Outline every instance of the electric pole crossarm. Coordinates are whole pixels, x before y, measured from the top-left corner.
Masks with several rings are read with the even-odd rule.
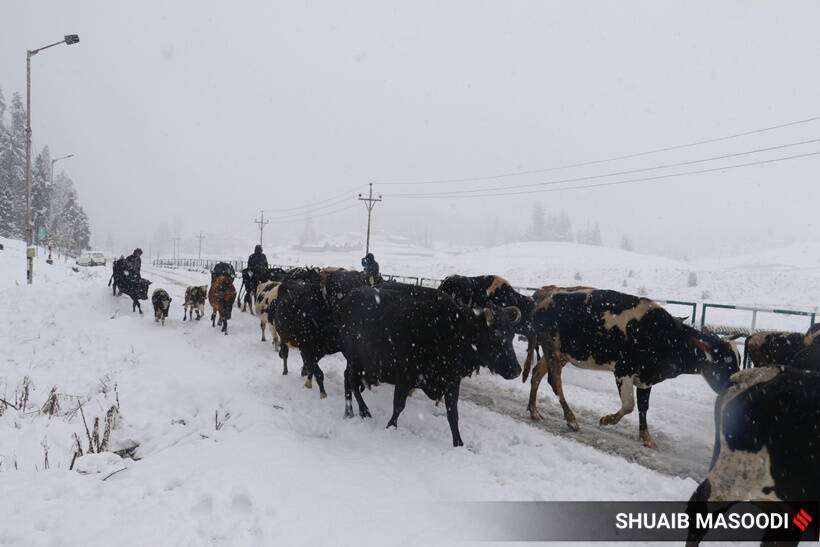
[[[264,210],[260,210],[260,218],[254,220],[254,223],[259,224],[260,236],[259,244],[262,245],[263,243],[263,234],[264,228],[270,221],[265,219],[264,214]]]

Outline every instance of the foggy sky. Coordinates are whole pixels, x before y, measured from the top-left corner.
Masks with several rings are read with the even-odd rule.
[[[80,44],[53,48],[33,58],[33,136],[35,148],[49,144],[53,155],[76,154],[60,165],[74,180],[91,221],[96,245],[111,237],[121,251],[145,244],[163,220],[186,239],[201,230],[253,242],[257,232],[252,221],[262,207],[274,218],[265,237],[270,244],[294,240],[304,227],[301,206],[350,191],[350,201],[315,208],[316,229],[330,233],[364,229],[364,207],[354,199],[360,185],[375,181],[377,193],[432,192],[531,183],[611,172],[727,154],[820,137],[820,122],[694,148],[582,168],[449,185],[387,186],[379,182],[460,178],[545,168],[686,143],[820,115],[819,6],[818,2],[475,2],[392,2],[144,1],[139,3],[49,0],[4,0],[0,38],[0,86],[8,100],[13,91],[25,92],[25,52],[77,32]],[[428,227],[438,239],[485,240],[494,225],[524,233],[536,199],[549,211],[567,210],[577,227],[600,221],[605,243],[614,245],[628,231],[640,250],[676,255],[724,252],[817,237],[820,156],[791,161],[633,185],[482,199],[385,199],[375,211],[375,228],[400,233]],[[722,162],[726,165],[820,150],[817,143]]]

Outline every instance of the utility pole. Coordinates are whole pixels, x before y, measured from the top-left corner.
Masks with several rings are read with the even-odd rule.
[[[371,213],[376,203],[382,201],[382,197],[380,194],[377,198],[373,198],[373,183],[369,183],[369,192],[368,197],[364,198],[360,192],[358,195],[358,200],[365,202],[368,215],[367,225],[366,248],[366,254],[369,253],[369,246],[371,226]]]
[[[260,209],[260,218],[254,220],[254,224],[255,223],[259,224],[260,234],[260,245],[264,244],[263,243],[263,234],[264,226],[270,222],[264,218],[264,211]]]
[[[204,240],[204,234],[203,236],[202,231],[201,230],[197,238],[199,240],[198,251],[198,259],[201,259],[202,243],[203,238]]]
[[[180,237],[176,237],[171,239],[174,243],[174,258],[178,260],[179,258],[180,243],[181,239]]]

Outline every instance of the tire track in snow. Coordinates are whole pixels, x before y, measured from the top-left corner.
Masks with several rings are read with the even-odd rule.
[[[673,438],[656,428],[651,432],[659,448],[651,449],[643,447],[632,424],[620,424],[613,426],[598,426],[600,412],[577,406],[572,407],[582,429],[572,433],[568,428],[556,400],[548,397],[539,398],[539,406],[544,419],[540,421],[532,420],[526,410],[526,398],[519,393],[500,390],[492,392],[464,381],[461,387],[461,399],[531,427],[540,429],[548,433],[578,442],[661,473],[679,477],[688,477],[700,482],[707,474],[712,455],[712,446],[694,442],[686,444]],[[184,288],[189,284],[178,278],[186,274],[198,275],[198,272],[186,272],[181,276],[176,271],[160,272],[152,267],[151,271],[154,276]],[[172,272],[177,275],[164,275]]]
[[[652,433],[659,448],[651,449],[643,447],[637,437],[637,431],[632,425],[598,426],[600,414],[580,407],[572,407],[581,428],[577,433],[569,430],[557,402],[551,399],[539,400],[539,407],[544,420],[533,421],[526,410],[526,400],[516,393],[507,393],[500,391],[491,394],[466,382],[462,382],[460,398],[529,426],[537,428],[554,435],[573,440],[664,474],[681,477],[688,477],[700,482],[706,475],[712,455],[712,447],[700,444],[684,445],[655,428]]]

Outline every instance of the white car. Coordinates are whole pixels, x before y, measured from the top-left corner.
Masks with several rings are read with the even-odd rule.
[[[106,260],[105,256],[102,252],[96,251],[83,251],[79,257],[76,261],[76,264],[80,266],[106,266]]]

